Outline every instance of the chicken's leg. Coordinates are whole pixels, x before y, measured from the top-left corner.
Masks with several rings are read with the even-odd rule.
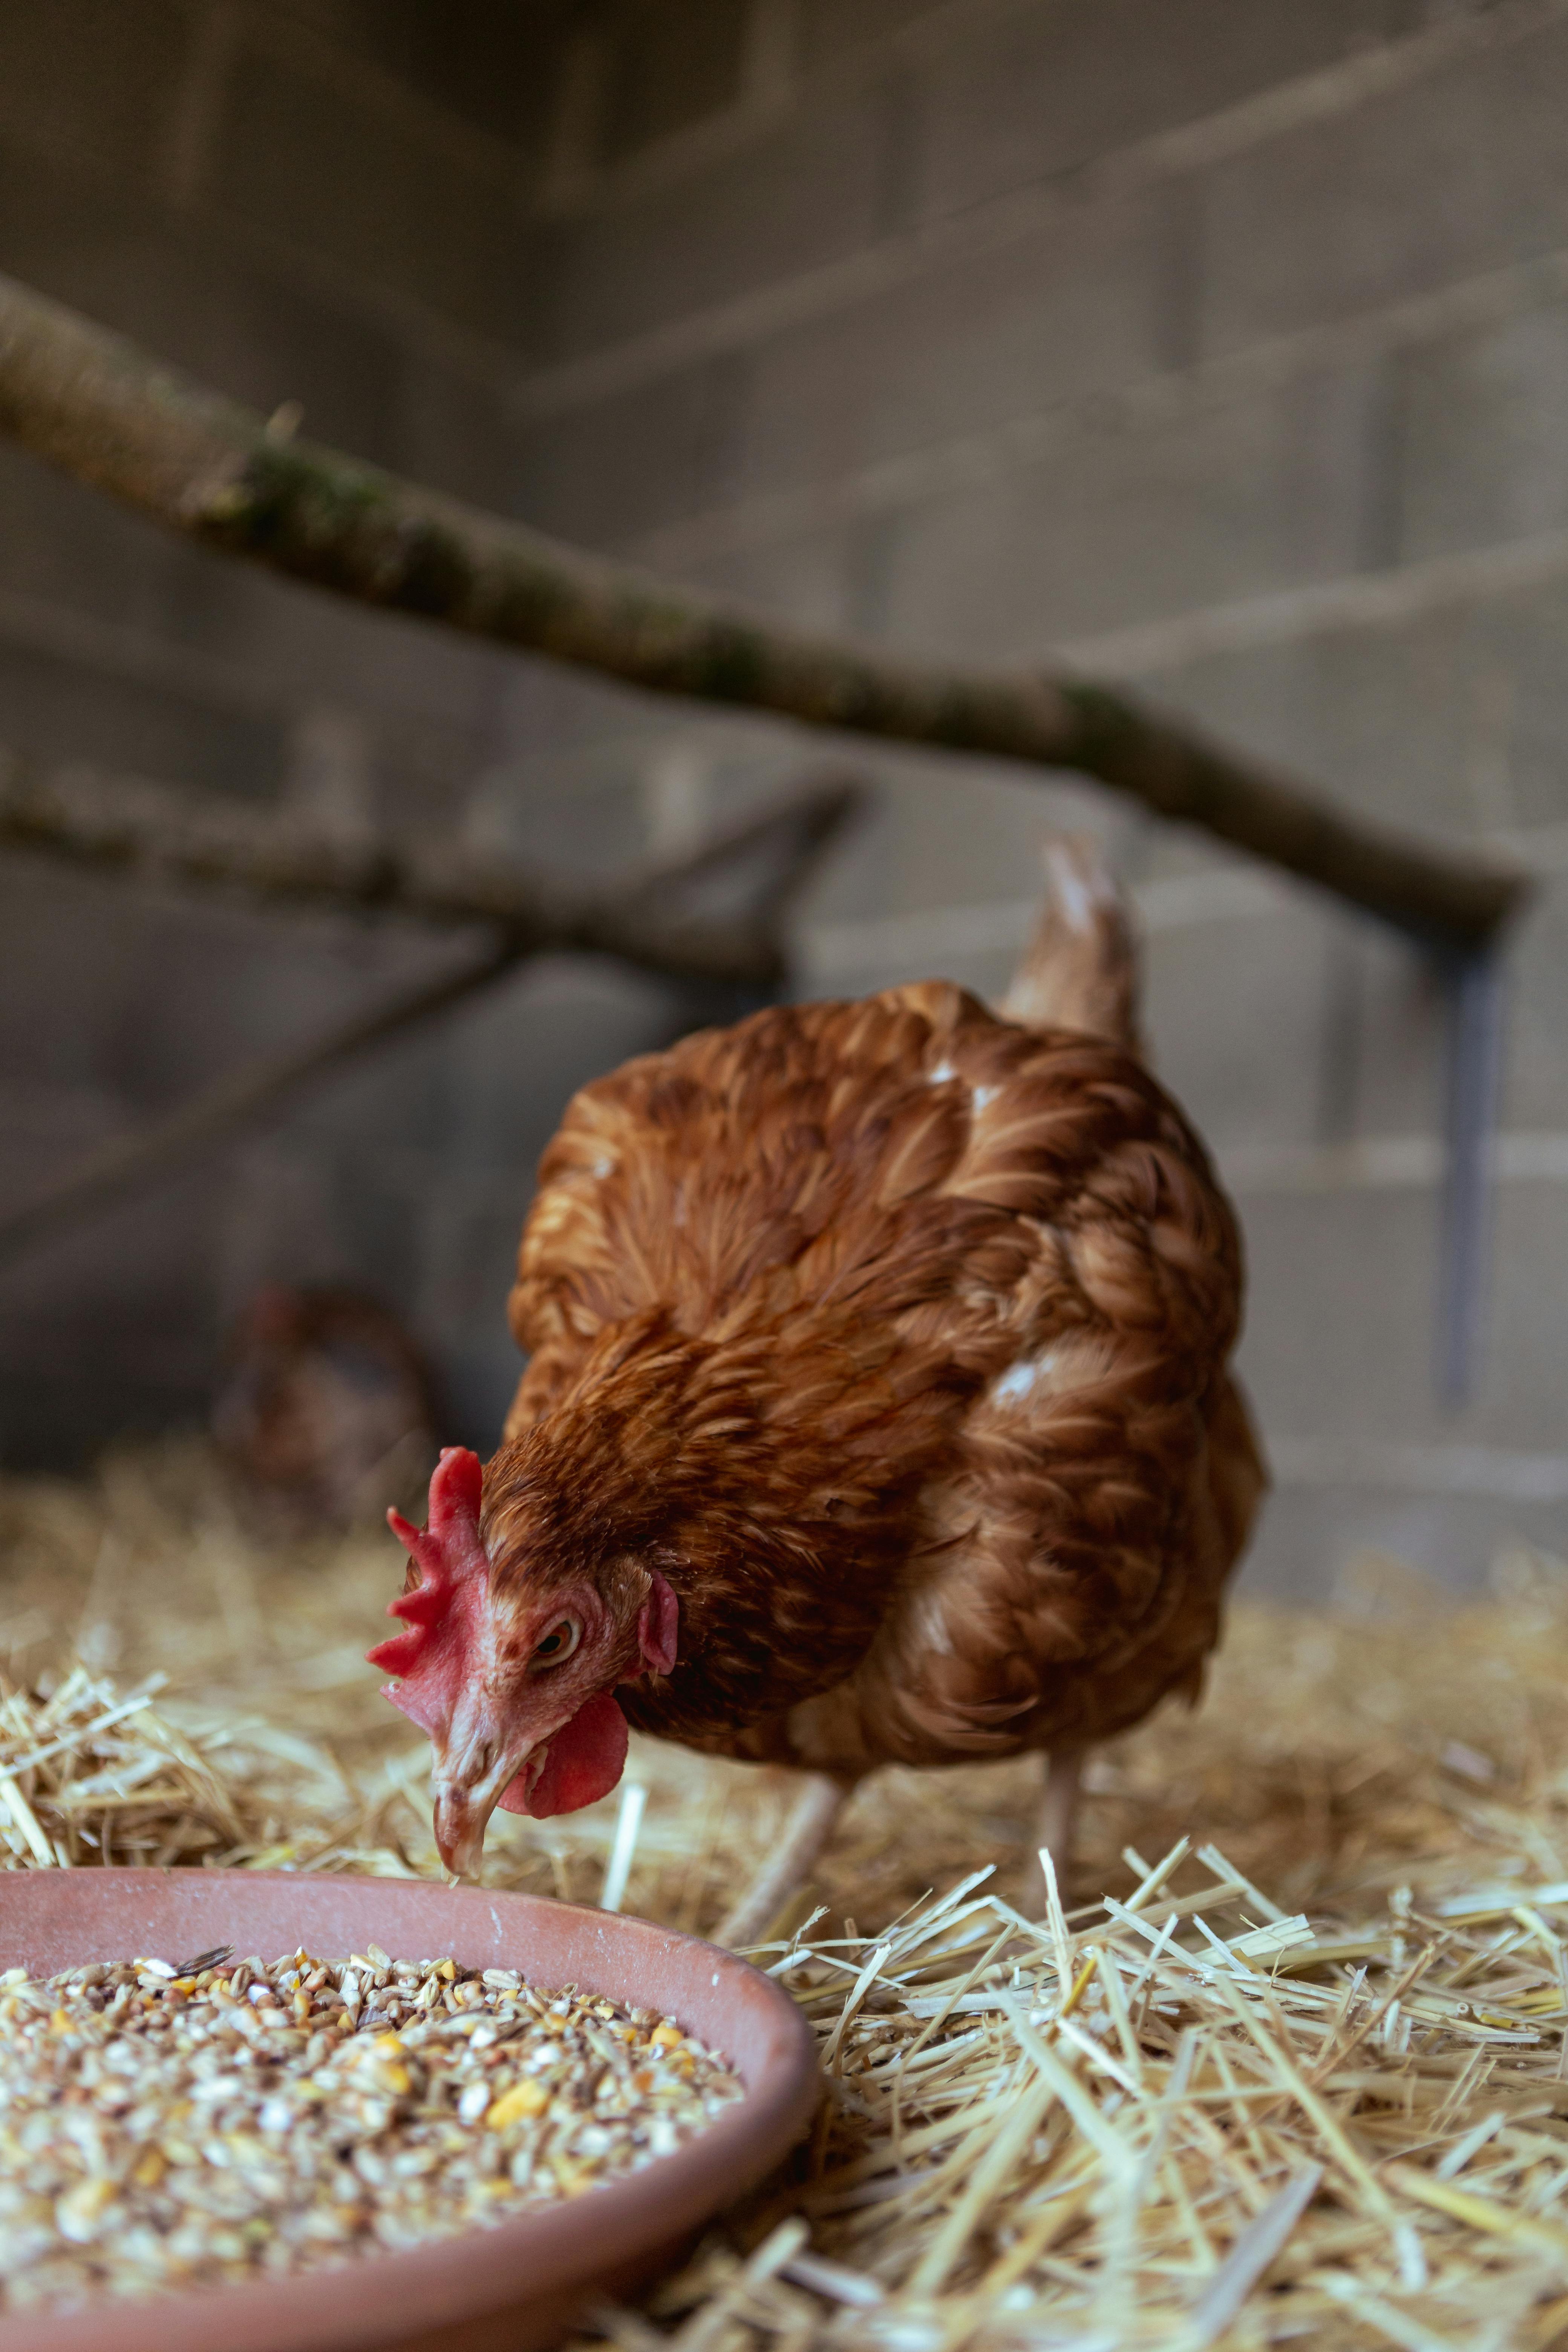
[[[1036,1917],[1044,1910],[1046,1896],[1045,1871],[1037,1857],[1040,1849],[1049,1852],[1059,1888],[1070,1872],[1082,1774],[1086,1750],[1075,1748],[1058,1748],[1051,1752],[1046,1762],[1047,1779],[1036,1819],[1033,1843],[1035,1855],[1026,1876],[1024,1909]]]
[[[804,1775],[801,1791],[779,1844],[717,1929],[715,1941],[735,1949],[761,1939],[789,1896],[805,1877],[831,1834],[842,1808],[856,1786],[855,1780],[824,1773]]]

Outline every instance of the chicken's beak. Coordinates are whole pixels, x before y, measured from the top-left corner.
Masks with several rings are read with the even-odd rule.
[[[534,1776],[543,1761],[546,1750],[535,1744],[500,1759],[486,1773],[478,1773],[438,1758],[433,1774],[433,1825],[437,1844],[447,1870],[461,1878],[478,1875],[489,1821],[508,1788],[519,1775]]]
[[[463,1786],[438,1786],[434,1796],[433,1821],[435,1837],[445,1868],[458,1877],[476,1876],[481,1861],[488,1822],[496,1801],[493,1795],[483,1796]]]

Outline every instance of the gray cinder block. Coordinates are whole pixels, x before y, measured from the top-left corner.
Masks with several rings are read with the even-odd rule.
[[[1568,79],[1568,26],[1547,17],[1526,34],[1369,98],[1335,119],[1294,129],[1212,168],[1205,203],[1205,343],[1209,349],[1237,349],[1260,338],[1340,319],[1558,248],[1568,241],[1568,184],[1561,132]]]
[[[889,610],[891,632],[921,645],[1018,659],[1042,656],[1052,644],[1141,620],[1339,575],[1355,564],[1369,386],[1366,371],[1354,366],[1320,371],[1287,385],[1131,432],[1086,433],[1003,482],[939,499],[906,520]]]
[[[932,212],[949,211],[1083,166],[1100,156],[1222,110],[1384,38],[1414,11],[1393,12],[1376,0],[1173,0],[1152,9],[1142,0],[1062,0],[1060,5],[1000,10],[970,25],[931,57],[927,68],[930,155],[928,201]]]

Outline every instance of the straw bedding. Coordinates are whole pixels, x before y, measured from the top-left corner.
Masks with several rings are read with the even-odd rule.
[[[1194,1714],[1168,1713],[1097,1759],[1076,1876],[1038,1922],[1016,1912],[1033,1786],[1026,1767],[883,1776],[858,1797],[805,1916],[756,1955],[801,2000],[820,2032],[831,2094],[795,2166],[637,2312],[605,2312],[598,2325],[624,2350],[957,2352],[960,2347],[1265,2346],[1549,2347],[1568,2333],[1568,1570],[1524,1553],[1497,1563],[1485,1601],[1455,1610],[1393,1562],[1363,1561],[1329,1617],[1239,1605],[1208,1701]],[[371,1533],[273,1552],[254,1539],[200,1447],[122,1456],[90,1484],[0,1483],[0,1860],[19,1867],[139,1860],[409,1873],[432,1869],[422,1754],[357,1661],[399,1573],[387,1539]],[[621,1797],[564,1821],[504,1822],[486,1861],[489,1881],[593,1901],[624,1879],[626,1908],[706,1930],[788,1805],[784,1782],[637,1743]]]

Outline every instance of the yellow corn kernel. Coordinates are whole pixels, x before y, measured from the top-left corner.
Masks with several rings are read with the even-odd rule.
[[[492,2103],[484,2117],[487,2127],[493,2131],[504,2130],[516,2122],[539,2116],[549,2104],[549,2095],[538,2081],[530,2078],[519,2082]]]
[[[686,2038],[679,2030],[668,2024],[659,2024],[649,2036],[651,2046],[660,2049],[671,2050],[679,2046]]]
[[[96,2177],[79,2181],[56,2200],[56,2222],[62,2234],[78,2243],[87,2243],[92,2233],[93,2226],[114,2196],[114,2182],[106,2177]]]
[[[134,2183],[145,2189],[156,2188],[167,2169],[166,2158],[157,2147],[149,2147],[144,2152],[130,2175]]]

